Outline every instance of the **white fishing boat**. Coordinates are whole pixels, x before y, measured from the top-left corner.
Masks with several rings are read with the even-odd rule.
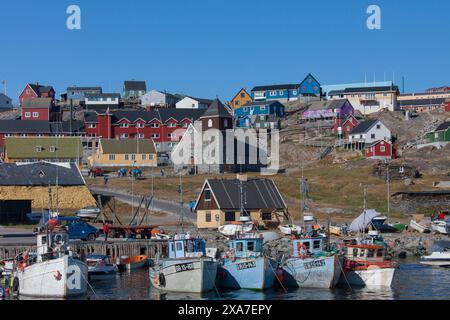
[[[100,208],[96,207],[88,207],[86,208],[81,209],[77,211],[76,210],[76,214],[79,218],[88,219],[97,219],[101,212]]]
[[[37,234],[37,253],[36,260],[34,263],[26,251],[18,262],[18,267],[14,274],[14,289],[19,295],[42,298],[65,298],[82,295],[86,294],[87,290],[88,268],[86,264],[72,255],[67,245],[68,241],[68,235],[64,228],[55,228],[53,231]]]
[[[286,235],[298,234],[301,233],[302,229],[301,226],[296,225],[292,224],[288,224],[286,225],[281,225],[279,226],[280,232]]]
[[[424,256],[420,259],[419,260],[420,263],[426,265],[444,267],[450,267],[450,251],[447,251],[447,249],[442,250],[444,251],[438,251],[432,252],[432,254],[428,256]]]
[[[110,256],[104,255],[91,255],[86,258],[86,263],[88,266],[88,270],[89,280],[99,280],[110,279],[116,276],[118,269],[116,265],[112,263]]]
[[[246,233],[251,231],[254,227],[253,223],[244,223],[240,224],[229,224],[223,225],[218,228],[218,231],[224,235],[229,236],[233,236],[237,234],[235,233]]]
[[[215,259],[206,255],[205,240],[201,239],[172,239],[168,241],[169,247],[169,258],[162,260],[157,259],[149,272],[151,285],[157,289],[164,291],[199,293],[210,291],[214,288],[217,272],[218,263]]]
[[[423,223],[419,223],[419,222],[415,220],[411,220],[409,226],[411,229],[417,231],[421,233],[430,233],[430,229],[425,225]]]
[[[435,220],[431,222],[431,228],[434,232],[442,234],[448,234],[449,232],[449,226],[448,222],[441,220]]]

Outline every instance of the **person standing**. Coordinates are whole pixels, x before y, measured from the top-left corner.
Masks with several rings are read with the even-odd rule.
[[[105,240],[106,242],[108,239],[109,228],[107,224],[107,223],[104,223],[103,228],[103,229]]]

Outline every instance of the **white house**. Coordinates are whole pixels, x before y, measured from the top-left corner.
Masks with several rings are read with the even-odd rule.
[[[363,122],[362,122],[351,131],[349,137],[349,142],[354,143],[361,143],[370,144],[378,140],[391,141],[392,137],[391,132],[380,120],[368,120]]]
[[[87,94],[85,97],[85,104],[87,108],[91,107],[92,108],[116,108],[119,106],[120,98],[120,94],[113,93],[111,94]]]
[[[188,96],[176,103],[176,108],[179,109],[207,109],[213,101],[213,100],[198,98],[190,97]]]
[[[152,90],[145,94],[146,95],[141,96],[141,104],[146,107],[149,106],[155,106],[174,107],[178,101],[180,101],[181,100],[174,95],[169,93],[168,93],[155,90]]]
[[[12,103],[12,99],[5,95],[6,94],[0,93],[0,109],[4,108],[8,109],[13,107]]]

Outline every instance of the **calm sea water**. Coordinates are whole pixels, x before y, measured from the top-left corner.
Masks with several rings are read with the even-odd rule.
[[[136,271],[118,274],[115,279],[103,281],[92,282],[88,295],[81,299],[98,299],[109,300],[116,299],[165,300],[203,299],[207,300],[228,299],[244,300],[248,299],[257,300],[283,299],[290,300],[305,300],[316,299],[320,300],[359,299],[385,299],[389,300],[396,299],[406,300],[423,299],[450,299],[450,268],[442,268],[419,265],[416,260],[406,260],[401,263],[394,276],[392,288],[379,290],[363,288],[355,288],[351,289],[343,287],[331,290],[313,289],[290,289],[286,292],[281,288],[275,288],[262,292],[255,292],[248,290],[240,290],[221,292],[211,292],[203,295],[175,293],[161,293],[151,287],[149,280],[148,272],[144,269]]]

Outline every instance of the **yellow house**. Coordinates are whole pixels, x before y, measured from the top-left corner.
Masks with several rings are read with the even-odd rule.
[[[96,153],[88,158],[89,165],[92,167],[130,167],[134,166],[139,167],[157,167],[157,153],[153,139],[125,139],[121,140],[117,139],[100,139]]]
[[[235,95],[235,96],[231,101],[231,105],[233,109],[237,109],[250,102],[252,102],[252,98],[248,92],[243,88]]]

